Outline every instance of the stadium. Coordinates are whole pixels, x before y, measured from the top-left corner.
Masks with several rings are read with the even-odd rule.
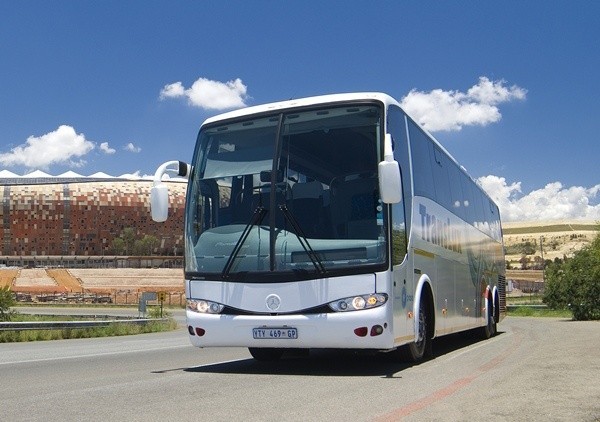
[[[164,291],[179,292],[183,290],[181,269],[183,248],[183,227],[186,184],[183,180],[172,180],[165,182],[169,184],[170,219],[165,223],[153,223],[150,214],[150,192],[153,181],[129,176],[113,177],[100,173],[85,177],[72,172],[54,176],[37,171],[21,177],[4,170],[0,172],[2,239],[0,246],[0,286],[9,285],[14,292],[86,295],[90,293],[117,296],[119,292]],[[127,230],[136,240],[153,239],[143,250],[117,250],[116,246]],[[104,269],[100,271],[81,271],[87,269]]]

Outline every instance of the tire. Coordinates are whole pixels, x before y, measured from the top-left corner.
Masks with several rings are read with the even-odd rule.
[[[258,361],[262,361],[269,362],[278,361],[282,357],[284,350],[276,348],[258,348],[250,347],[248,350],[254,359]]]
[[[431,328],[430,326],[431,322],[430,307],[425,299],[421,296],[418,319],[419,317],[417,340],[407,345],[398,348],[398,354],[403,361],[418,362],[426,358],[431,358],[433,355],[432,347]]]
[[[488,298],[487,314],[486,321],[486,326],[481,328],[481,335],[483,339],[488,339],[494,336],[497,332],[497,327],[494,315],[493,303],[491,299],[492,298]]]

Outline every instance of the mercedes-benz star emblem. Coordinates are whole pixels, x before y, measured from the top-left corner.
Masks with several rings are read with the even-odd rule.
[[[273,311],[277,311],[280,307],[281,303],[281,298],[277,295],[275,294],[271,294],[266,297],[266,305],[269,310]]]

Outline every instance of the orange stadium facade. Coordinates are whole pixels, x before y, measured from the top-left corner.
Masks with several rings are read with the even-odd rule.
[[[165,223],[153,223],[150,214],[150,192],[153,181],[144,179],[77,177],[60,177],[0,177],[0,194],[3,202],[0,208],[0,220],[2,224],[2,240],[0,246],[0,265],[17,257],[94,257],[113,254],[112,241],[121,235],[125,228],[133,228],[137,236],[152,235],[158,240],[158,246],[149,254],[166,256],[183,255],[183,227],[186,184],[179,181],[169,181],[170,219]]]

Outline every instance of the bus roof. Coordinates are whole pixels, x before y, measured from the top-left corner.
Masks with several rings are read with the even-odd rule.
[[[205,120],[202,124],[202,126],[224,120],[233,119],[254,114],[266,113],[271,111],[284,110],[297,107],[302,107],[325,104],[333,104],[341,102],[367,100],[376,100],[382,102],[386,107],[392,104],[401,107],[398,101],[386,93],[376,92],[356,92],[354,93],[343,93],[315,96],[288,100],[247,107],[216,115]],[[419,126],[433,141],[460,169],[464,173],[474,181],[473,177],[468,172],[436,138],[436,137],[420,125]],[[486,196],[490,197],[484,192]]]
[[[374,92],[368,92],[364,93],[352,93],[334,94],[294,99],[243,108],[214,116],[207,119],[203,122],[203,125],[213,123],[218,121],[241,117],[254,114],[291,108],[348,101],[372,100],[376,100],[380,101],[386,105],[393,104],[399,105],[397,101],[387,94]]]

